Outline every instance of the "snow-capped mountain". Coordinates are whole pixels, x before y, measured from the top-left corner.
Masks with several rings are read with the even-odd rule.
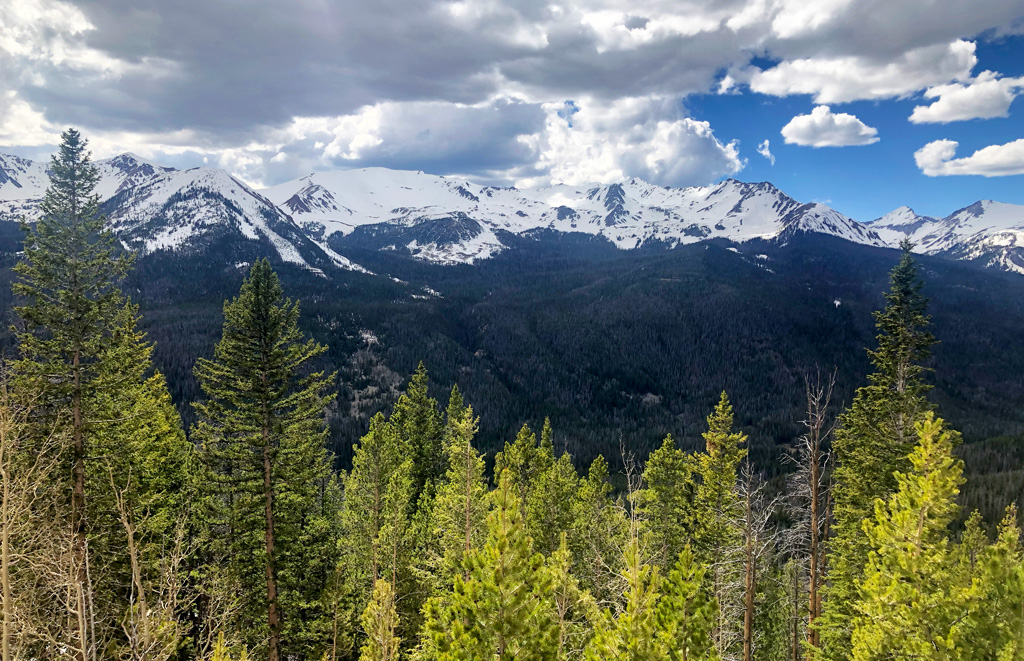
[[[916,244],[915,251],[927,254],[941,255],[962,260],[976,261],[986,266],[1024,274],[1024,206],[984,200],[958,210],[943,219],[920,216],[905,206],[871,222],[869,226],[893,244],[906,237]]]
[[[655,242],[670,247],[717,237],[741,242],[757,238],[780,239],[797,232],[815,232],[835,235],[856,242],[879,246],[887,244],[867,227],[823,205],[798,203],[768,183],[749,184],[730,179],[711,186],[688,188],[665,188],[634,179],[624,183],[588,187],[560,185],[533,189],[494,187],[420,173],[374,168],[315,174],[261,191],[271,200],[287,210],[306,231],[345,243],[344,236],[374,237],[381,248],[408,250],[413,255],[433,262],[467,262],[487,258],[503,250],[502,233],[525,234],[542,229],[602,236],[624,250]]]
[[[164,250],[204,250],[214,245],[231,260],[276,253],[282,260],[319,270],[329,267],[364,270],[340,254],[350,247],[404,252],[418,259],[441,264],[471,263],[491,257],[522,241],[541,240],[552,232],[597,236],[626,251],[645,246],[675,247],[718,237],[740,243],[756,239],[785,243],[800,233],[827,234],[864,245],[895,247],[904,237],[912,238],[920,252],[979,262],[990,267],[1024,273],[1024,207],[983,200],[941,219],[919,215],[905,206],[869,223],[860,223],[822,204],[797,202],[769,183],[746,183],[730,179],[705,187],[667,188],[635,179],[620,183],[585,186],[557,185],[532,189],[486,186],[426,173],[375,168],[318,173],[258,191],[222,170],[206,167],[181,170],[161,166],[129,153],[96,162],[102,176],[97,189],[112,229],[126,245],[145,252]],[[0,153],[0,220],[35,219],[48,181],[46,164]]]
[[[222,170],[211,168],[175,169],[157,165],[132,154],[123,154],[116,157],[95,162],[101,175],[96,190],[110,227],[125,245],[145,253],[160,250],[198,250],[215,242],[225,246],[239,258],[250,258],[273,252],[283,261],[319,270],[332,266],[356,270],[365,270],[302,231],[286,213],[248,186]],[[0,220],[36,219],[39,214],[39,204],[48,182],[45,164],[0,154]]]

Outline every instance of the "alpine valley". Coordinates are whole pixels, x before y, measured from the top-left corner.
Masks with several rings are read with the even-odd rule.
[[[666,188],[635,179],[614,184],[523,189],[477,185],[460,179],[376,168],[316,173],[260,191],[216,168],[171,169],[127,153],[99,162],[101,208],[118,239],[140,257],[126,289],[140,305],[156,358],[188,423],[197,389],[191,370],[196,356],[209,355],[220,332],[222,302],[236,292],[250,262],[267,255],[276,264],[289,295],[301,301],[303,328],[330,347],[323,367],[339,370],[342,393],[332,415],[332,444],[343,462],[370,414],[390,406],[405,378],[422,358],[438,395],[456,382],[484,420],[480,443],[491,451],[527,420],[536,424],[549,415],[564,445],[583,463],[599,452],[618,458],[621,443],[644,454],[669,431],[687,448],[697,447],[704,416],[726,388],[758,461],[771,465],[800,430],[804,373],[818,369],[838,372],[837,407],[846,403],[869,370],[865,347],[873,345],[873,310],[879,309],[900,240],[910,237],[921,256],[938,344],[933,398],[980,457],[1003,450],[999,437],[1024,431],[1024,231],[1024,207],[983,200],[942,218],[923,217],[904,207],[870,222],[858,222],[822,204],[797,202],[769,183],[746,183],[730,179],[703,188]],[[18,220],[35,220],[47,181],[46,164],[0,153],[0,247],[3,267],[2,306],[11,311],[10,270],[21,247]],[[1011,490],[1023,480],[1020,471],[1000,478]]]

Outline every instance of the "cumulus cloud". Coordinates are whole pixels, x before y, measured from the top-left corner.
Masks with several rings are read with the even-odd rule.
[[[1024,174],[1024,138],[1001,145],[992,145],[978,150],[968,157],[955,158],[959,142],[947,139],[930,142],[913,154],[917,165],[926,176],[975,175],[992,177]]]
[[[770,150],[769,140],[766,139],[758,145],[757,152],[764,157],[770,161],[771,165],[775,165],[775,157]]]
[[[967,3],[960,0],[571,0],[553,3],[542,0],[381,0],[369,3],[249,1],[244,12],[231,5],[203,0],[145,3],[134,0],[21,0],[0,3],[0,90],[0,141],[8,152],[41,148],[62,126],[75,125],[92,137],[97,156],[125,148],[174,165],[217,163],[250,181],[271,183],[315,169],[376,164],[471,176],[483,180],[601,176],[614,171],[669,182],[697,181],[715,173],[730,174],[743,164],[735,145],[708,124],[682,115],[677,107],[687,95],[715,91],[741,94],[750,89],[772,95],[809,94],[820,104],[906,96],[959,83],[969,86],[975,61],[973,39],[1020,26],[1020,0]],[[551,112],[566,99],[581,100],[581,110],[569,132]],[[625,135],[599,136],[587,126],[618,126]],[[755,54],[778,64],[763,70],[750,64]],[[581,151],[596,154],[598,164],[578,165]]]
[[[905,96],[921,89],[954,80],[968,78],[977,61],[974,43],[960,40],[952,43],[924,47],[910,51],[892,60],[877,60],[869,56],[824,57],[785,61],[767,70],[755,70],[749,76],[751,90],[774,96],[801,94],[813,95],[815,103],[837,103],[868,99],[881,99]]]
[[[614,182],[636,176],[652,183],[668,186],[686,186],[709,183],[720,177],[737,173],[744,167],[745,161],[739,157],[737,142],[724,143],[717,139],[709,123],[681,116],[677,104],[668,99],[642,99],[634,98],[605,103],[595,100],[576,102],[568,113],[564,104],[545,104],[547,119],[543,132],[520,139],[537,152],[536,175],[518,178],[517,185],[528,186],[547,183],[581,184]]]
[[[984,71],[975,78],[964,83],[953,83],[929,88],[923,96],[937,100],[926,106],[916,106],[909,119],[915,123],[944,123],[981,118],[1005,117],[1009,116],[1009,108],[1015,98],[1024,92],[1024,77],[1018,78],[1000,77],[996,72]]]
[[[787,144],[817,147],[837,147],[866,145],[878,142],[877,129],[866,125],[854,115],[843,113],[833,113],[829,106],[816,106],[809,115],[797,115],[780,130]]]

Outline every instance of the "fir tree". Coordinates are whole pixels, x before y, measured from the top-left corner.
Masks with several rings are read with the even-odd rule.
[[[68,467],[51,475],[70,504],[73,566],[77,568],[65,602],[76,631],[67,642],[77,659],[95,655],[105,644],[120,644],[120,618],[127,606],[132,578],[114,502],[115,492],[126,499],[126,504],[145,525],[138,538],[140,560],[155,565],[167,535],[188,497],[186,468],[189,450],[161,375],[151,373],[151,347],[137,328],[137,307],[127,301],[117,285],[130,270],[133,257],[120,251],[113,235],[106,231],[94,190],[100,176],[87,151],[87,141],[73,128],[64,132],[59,150],[50,162],[50,182],[41,204],[42,218],[33,226],[23,225],[26,235],[24,258],[14,267],[19,280],[12,286],[21,303],[14,309],[23,322],[16,330],[21,358],[14,364],[16,396],[33,407],[36,437],[44,440],[56,426],[68,429]],[[90,577],[88,567],[100,557],[108,570]],[[124,493],[130,479],[133,489]]]
[[[424,491],[444,474],[445,468],[442,461],[444,426],[438,410],[437,401],[428,395],[429,380],[426,368],[421,362],[412,376],[406,391],[399,399],[389,420],[398,433],[408,455],[413,460],[413,502],[418,503]]]
[[[617,578],[622,575],[623,549],[628,540],[629,522],[623,510],[612,498],[613,488],[609,482],[608,463],[599,455],[592,463],[586,476],[581,479],[579,489],[572,503],[573,522],[569,534],[569,546],[573,561],[573,573],[599,604],[611,603],[621,597],[621,581]]]
[[[850,630],[857,583],[861,580],[868,555],[867,541],[862,534],[861,521],[872,516],[874,499],[888,497],[896,488],[894,471],[906,472],[909,467],[908,456],[916,438],[914,426],[931,407],[924,398],[929,388],[923,381],[923,362],[928,358],[935,339],[928,330],[927,301],[921,293],[923,284],[911,253],[912,243],[903,241],[901,260],[891,272],[886,309],[875,313],[878,348],[869,352],[875,371],[869,378],[870,384],[858,390],[850,407],[841,417],[833,443],[836,458],[833,537],[829,545],[829,574],[819,626],[822,647],[828,659],[836,661],[850,657]]]
[[[537,476],[535,485],[530,491],[526,507],[527,527],[531,536],[535,541],[535,548],[546,556],[554,553],[560,548],[562,536],[572,528],[573,522],[572,502],[579,489],[579,478],[570,456],[565,453],[556,460],[549,463],[546,469]],[[550,450],[551,443],[543,441],[546,436],[542,434],[540,453],[545,457]],[[550,433],[550,427],[546,425],[545,429]]]
[[[316,648],[305,644],[303,628],[317,626],[320,614],[305,612],[306,621],[282,610],[285,605],[316,603],[325,586],[315,578],[327,575],[327,567],[309,566],[311,545],[329,545],[330,525],[317,521],[332,514],[323,510],[324,491],[332,481],[329,460],[324,447],[326,441],[325,408],[334,395],[324,393],[335,378],[309,368],[310,362],[326,350],[321,344],[304,339],[297,325],[298,305],[284,298],[282,288],[267,259],[254,263],[237,297],[225,303],[223,335],[215,348],[214,359],[200,359],[194,371],[207,399],[195,405],[201,421],[196,429],[210,477],[210,501],[215,505],[212,536],[228,555],[229,572],[238,577],[243,589],[244,621],[256,623],[248,633],[249,646],[263,648],[269,661],[277,661],[285,654],[311,654]]]
[[[518,497],[524,505],[529,501],[531,490],[537,485],[537,479],[554,461],[553,454],[549,454],[539,447],[536,436],[525,423],[511,443],[506,442],[503,450],[495,455],[494,475],[500,475],[507,471],[510,484],[516,491]]]

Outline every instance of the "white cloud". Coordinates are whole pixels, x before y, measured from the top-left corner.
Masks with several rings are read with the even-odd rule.
[[[939,140],[928,143],[914,154],[916,164],[926,176],[977,175],[988,177],[1016,175],[1024,174],[1024,138],[1001,145],[992,145],[976,151],[969,157],[955,158],[958,142],[951,140]]]
[[[878,61],[865,56],[823,57],[785,61],[770,69],[748,72],[750,85],[753,91],[775,96],[798,94],[813,94],[815,102],[820,104],[849,102],[857,100],[902,97],[928,87],[947,83],[951,80],[968,79],[977,61],[974,42],[958,40],[950,44],[933,45],[912,50],[895,59]]]
[[[591,100],[581,101],[566,112],[566,104],[545,104],[547,118],[544,132],[520,138],[537,152],[536,175],[518,178],[517,185],[529,186],[546,183],[563,183],[573,185],[620,181],[635,176],[657,185],[684,186],[709,183],[723,176],[738,173],[746,164],[739,156],[737,143],[723,143],[715,137],[709,123],[681,116],[675,100],[654,98],[629,98],[607,103]]]
[[[781,131],[787,144],[817,147],[834,147],[868,145],[879,141],[877,129],[866,125],[854,115],[843,113],[833,113],[829,106],[816,106],[809,115],[796,115]]]
[[[774,167],[775,161],[775,157],[770,150],[769,140],[765,139],[763,142],[758,145],[757,150],[758,153],[770,161],[770,162]]]
[[[1000,78],[996,72],[984,71],[975,78],[965,83],[953,83],[929,88],[923,96],[937,100],[927,106],[916,106],[909,119],[915,123],[945,123],[979,118],[1008,117],[1009,108],[1015,98],[1024,92],[1024,78]]]

